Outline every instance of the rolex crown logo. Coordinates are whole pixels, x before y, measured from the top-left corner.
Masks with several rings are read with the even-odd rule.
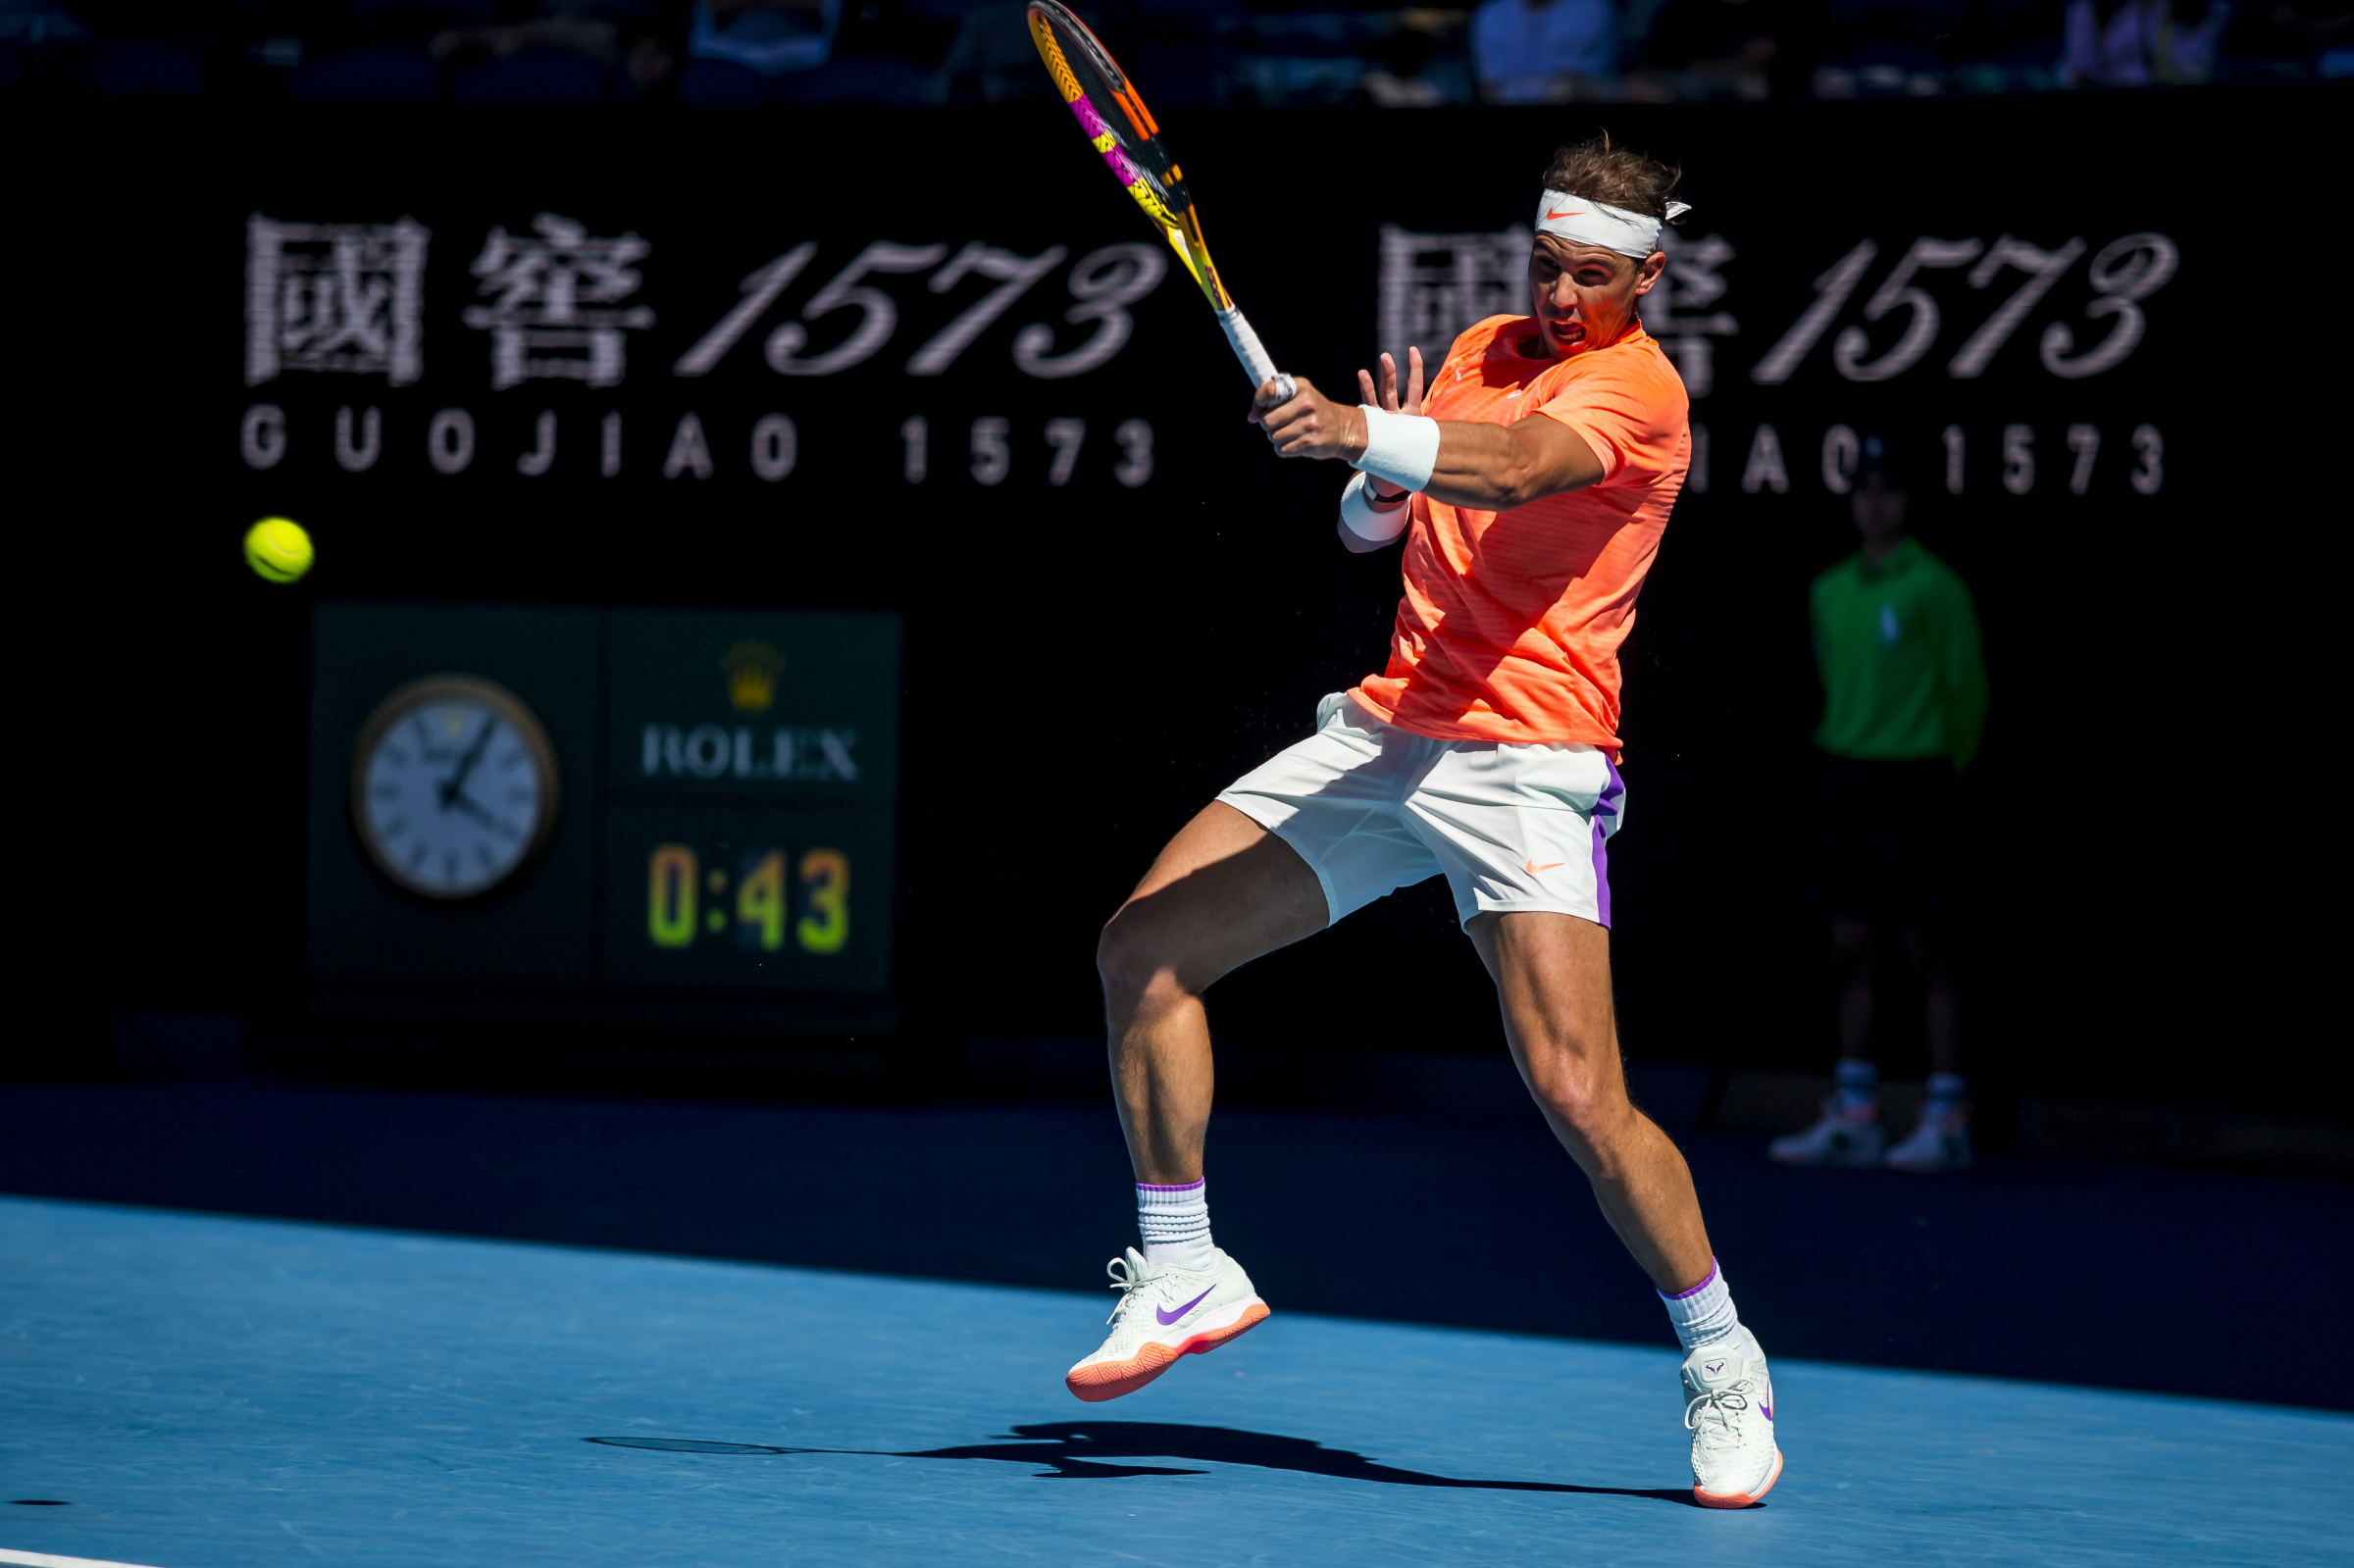
[[[757,640],[743,640],[730,647],[719,663],[727,676],[731,703],[738,711],[758,712],[767,710],[774,701],[777,678],[786,662],[782,654],[771,645]]]

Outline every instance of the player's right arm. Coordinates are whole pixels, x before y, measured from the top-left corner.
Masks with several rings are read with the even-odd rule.
[[[1608,476],[1603,461],[1575,430],[1549,415],[1538,412],[1508,426],[1471,422],[1416,420],[1436,436],[1435,451],[1427,453],[1428,479],[1412,487],[1436,501],[1487,511],[1504,511],[1596,483]],[[1262,388],[1250,417],[1264,426],[1280,456],[1361,463],[1374,437],[1365,409],[1327,398],[1305,378],[1296,378],[1297,393],[1287,401],[1275,402],[1274,382]],[[1398,487],[1393,480],[1383,489]]]

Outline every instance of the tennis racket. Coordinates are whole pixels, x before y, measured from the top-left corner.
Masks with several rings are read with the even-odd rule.
[[[1030,32],[1056,85],[1092,144],[1164,238],[1201,288],[1255,388],[1273,379],[1285,401],[1297,392],[1291,377],[1281,375],[1221,282],[1203,240],[1198,214],[1182,176],[1137,89],[1089,28],[1056,0],[1029,0],[1027,10]]]

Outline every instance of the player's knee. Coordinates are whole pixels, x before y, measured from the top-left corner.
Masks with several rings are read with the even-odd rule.
[[[1152,916],[1133,901],[1114,914],[1100,934],[1097,952],[1097,968],[1106,996],[1118,1009],[1125,1010],[1149,1003],[1158,994],[1177,990],[1171,952]]]
[[[1604,1142],[1629,1110],[1621,1077],[1614,1072],[1604,1072],[1594,1054],[1576,1049],[1572,1043],[1561,1042],[1554,1049],[1531,1053],[1529,1079],[1533,1094],[1554,1118],[1591,1142]]]

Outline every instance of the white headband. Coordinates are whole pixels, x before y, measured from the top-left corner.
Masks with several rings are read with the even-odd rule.
[[[1553,190],[1545,190],[1540,202],[1536,229],[1578,243],[1602,247],[1643,261],[1656,252],[1663,220]],[[1690,210],[1687,203],[1668,201],[1664,215],[1669,221]]]

